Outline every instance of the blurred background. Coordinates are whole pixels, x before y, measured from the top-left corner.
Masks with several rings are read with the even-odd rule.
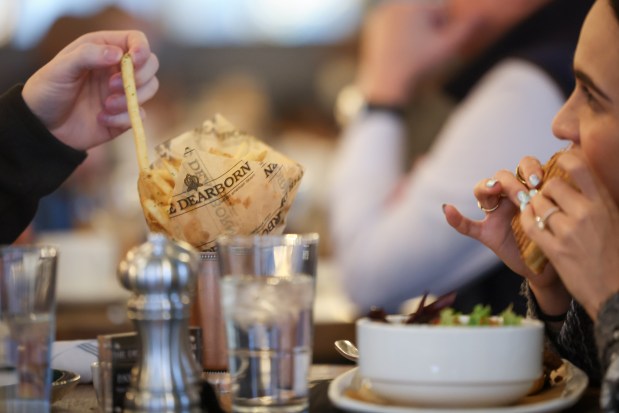
[[[196,126],[218,112],[240,128],[251,133],[305,166],[306,172],[289,217],[287,232],[318,232],[321,236],[322,261],[320,270],[319,295],[325,299],[317,318],[326,322],[350,320],[355,311],[342,301],[330,280],[329,252],[330,243],[326,229],[324,182],[329,172],[330,158],[340,130],[334,111],[336,99],[343,87],[352,82],[356,61],[358,29],[372,2],[360,0],[88,0],[0,0],[0,91],[24,80],[77,36],[90,31],[133,28],[145,31],[160,60],[160,92],[145,107],[147,114],[145,121],[150,151],[157,144]],[[87,160],[61,188],[42,202],[37,217],[24,239],[55,243],[62,248],[58,289],[59,305],[58,338],[86,338],[98,333],[126,329],[124,305],[125,294],[115,279],[116,265],[127,249],[143,241],[146,230],[136,190],[137,166],[132,138],[128,135],[91,151]]]

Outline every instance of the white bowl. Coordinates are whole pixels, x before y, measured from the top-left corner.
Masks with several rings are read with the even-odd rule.
[[[362,376],[369,380],[373,393],[396,404],[439,407],[477,407],[505,405],[515,402],[527,394],[535,380],[542,375],[543,324],[537,320],[525,319],[520,326],[459,326],[407,325],[400,322],[387,324],[363,318],[357,321],[357,342],[360,354],[358,364]]]

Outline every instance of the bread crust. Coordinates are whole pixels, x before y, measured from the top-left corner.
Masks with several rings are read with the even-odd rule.
[[[525,234],[520,222],[520,211],[513,218],[511,223],[513,234],[519,249],[521,257],[529,269],[536,274],[540,274],[544,269],[548,260],[540,248]],[[543,167],[543,181],[538,189],[542,192],[545,185],[551,178],[558,177],[569,182],[569,175],[555,163],[563,152],[558,152],[553,155]]]

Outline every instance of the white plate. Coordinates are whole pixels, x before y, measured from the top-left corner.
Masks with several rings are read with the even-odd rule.
[[[557,385],[534,395],[525,397],[515,405],[496,407],[472,408],[461,409],[403,406],[373,402],[359,398],[350,397],[346,392],[357,369],[357,367],[344,373],[334,379],[330,384],[328,392],[329,398],[334,405],[341,409],[354,412],[367,413],[455,413],[459,412],[474,413],[535,413],[552,412],[569,407],[576,403],[588,385],[588,378],[584,372],[567,361],[564,361],[565,375],[563,381]]]

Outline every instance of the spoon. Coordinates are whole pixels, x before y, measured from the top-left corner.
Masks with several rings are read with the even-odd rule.
[[[336,351],[344,357],[350,361],[357,362],[359,358],[359,353],[357,347],[353,343],[348,340],[337,340],[334,344]]]
[[[335,348],[338,353],[347,359],[354,362],[358,362],[359,356],[359,352],[357,347],[353,343],[348,340],[336,340],[334,343]],[[362,377],[358,368],[355,369],[353,376],[351,380],[348,388],[354,392],[358,392],[362,389],[364,381]]]

